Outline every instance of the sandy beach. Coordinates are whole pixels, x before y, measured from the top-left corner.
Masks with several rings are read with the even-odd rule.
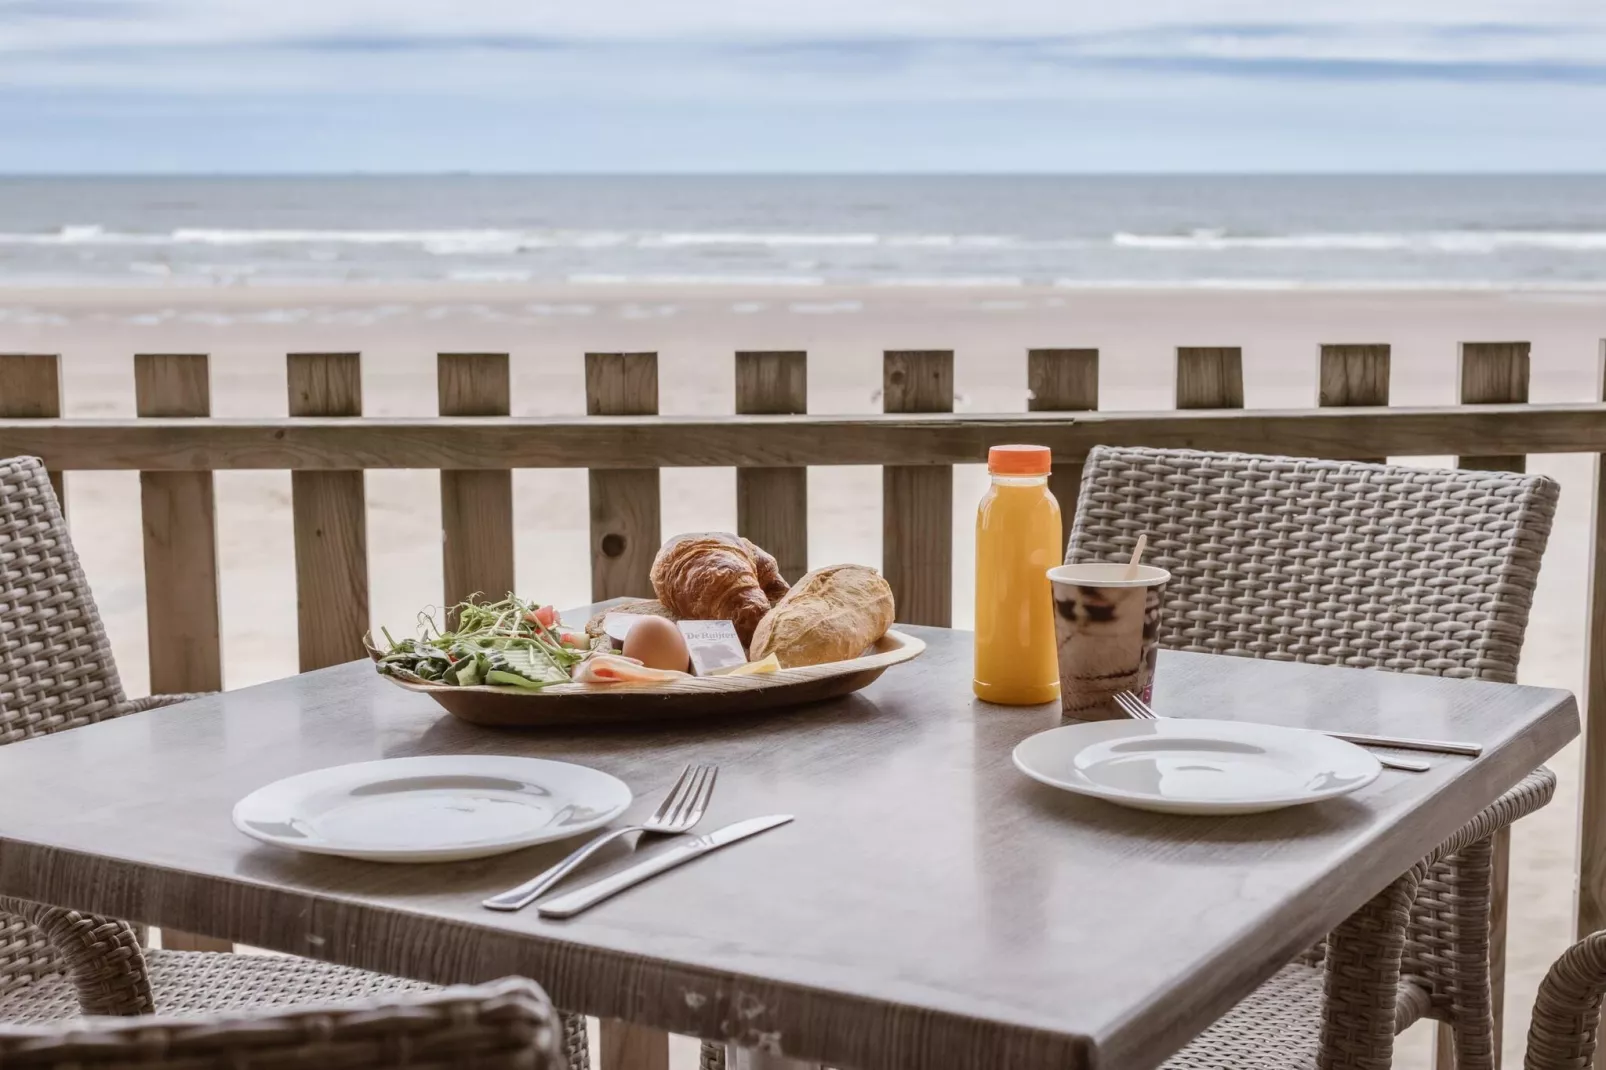
[[[508,352],[512,361],[511,411],[517,415],[581,414],[583,352],[656,350],[660,355],[660,407],[665,414],[719,414],[733,411],[732,352],[743,349],[807,349],[811,412],[878,412],[882,349],[954,349],[958,412],[1020,411],[1026,407],[1025,351],[1036,346],[1092,346],[1101,349],[1101,406],[1108,409],[1169,408],[1176,345],[1242,345],[1249,407],[1296,407],[1314,404],[1317,344],[1324,342],[1391,343],[1394,403],[1453,403],[1458,341],[1532,341],[1532,401],[1554,402],[1598,399],[1606,293],[1117,290],[1019,287],[397,286],[380,287],[0,290],[0,351],[61,353],[67,416],[132,416],[132,353],[201,352],[212,355],[213,411],[218,416],[284,416],[286,352],[362,352],[365,412],[374,416],[431,415],[435,410],[434,355],[438,352]],[[240,472],[217,476],[226,685],[240,687],[297,671],[289,473]],[[1519,1061],[1528,1008],[1543,970],[1571,938],[1577,775],[1575,746],[1555,759],[1563,787],[1549,809],[1519,825],[1514,838],[1506,1058]],[[74,473],[67,484],[70,521],[131,694],[147,691],[138,483],[134,473]],[[1580,689],[1592,457],[1534,457],[1530,468],[1561,480],[1562,501],[1524,654],[1523,682]],[[442,588],[437,477],[430,471],[367,474],[373,623],[407,628],[419,607],[440,602]],[[582,470],[515,473],[518,579],[521,593],[565,606],[588,602],[585,474]],[[810,564],[880,561],[880,476],[873,467],[811,470]],[[663,532],[735,526],[734,471],[664,470]],[[963,467],[955,473],[955,625],[971,619],[972,507],[986,480],[980,467]],[[1422,1065],[1427,1031],[1419,1026],[1403,1044],[1402,1066]]]

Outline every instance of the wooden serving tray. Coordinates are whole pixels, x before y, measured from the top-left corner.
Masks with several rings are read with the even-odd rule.
[[[411,683],[388,675],[383,677],[403,689],[429,695],[451,714],[474,724],[503,727],[525,727],[636,722],[746,712],[786,707],[843,696],[866,687],[891,666],[916,658],[926,648],[923,639],[891,629],[864,655],[855,659],[778,671],[762,675],[695,677],[657,685],[590,684],[555,684],[536,691],[506,686],[461,687]]]

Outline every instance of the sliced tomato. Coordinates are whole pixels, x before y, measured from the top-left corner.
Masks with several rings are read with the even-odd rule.
[[[558,614],[553,606],[548,605],[540,607],[533,611],[524,613],[524,618],[529,622],[543,627],[550,628],[554,626],[558,618]]]

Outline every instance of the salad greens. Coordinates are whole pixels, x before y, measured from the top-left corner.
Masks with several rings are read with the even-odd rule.
[[[469,686],[484,684],[539,689],[548,684],[569,682],[572,668],[590,654],[587,638],[559,631],[554,609],[511,596],[494,603],[475,603],[474,596],[453,608],[456,628],[443,631],[429,610],[419,614],[420,637],[396,641],[385,628],[381,629],[389,648],[377,659],[378,671],[409,682]]]

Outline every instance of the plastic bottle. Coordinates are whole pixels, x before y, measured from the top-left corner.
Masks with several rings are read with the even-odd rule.
[[[1046,485],[1052,462],[1048,447],[1027,445],[992,446],[988,466],[992,484],[977,508],[974,693],[985,701],[1010,705],[1040,704],[1059,698],[1052,596],[1046,571],[1061,562],[1064,553],[1060,507]]]

